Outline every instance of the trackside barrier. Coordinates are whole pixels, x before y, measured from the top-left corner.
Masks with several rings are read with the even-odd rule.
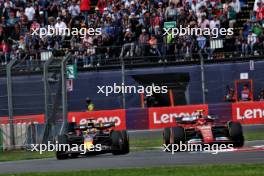
[[[14,134],[15,140],[15,147],[16,149],[23,148],[25,145],[27,134],[27,129],[29,125],[25,123],[17,123],[19,124],[14,124],[14,130],[15,136]],[[2,149],[5,150],[11,149],[10,134],[10,124],[1,124],[0,129],[1,127],[2,137]]]
[[[128,109],[126,110],[122,109],[87,112],[69,112],[68,117],[69,122],[76,122],[80,124],[85,123],[87,118],[96,120],[98,122],[103,122],[116,121],[116,129],[120,130],[125,129],[132,130],[157,129],[172,126],[176,124],[175,117],[179,117],[195,115],[196,110],[204,109],[204,114],[219,115],[221,119],[232,120],[241,122],[243,124],[264,124],[264,102],[240,102],[236,103],[210,104],[192,105],[169,107],[146,108]],[[44,125],[44,114],[39,115],[19,116],[14,116],[15,139],[17,148],[25,147],[26,144],[39,143],[41,142],[41,137],[43,133]],[[11,144],[9,139],[10,133],[10,129],[7,117],[0,117],[0,151],[9,149]]]
[[[15,145],[12,146],[12,144],[10,140],[10,124],[7,122],[9,122],[7,118],[1,118],[0,121],[0,132],[1,130],[0,136],[1,134],[0,141],[0,146],[2,150],[17,149],[25,148],[26,147],[30,144],[36,143],[36,135],[38,132],[36,128],[35,129],[35,124],[37,123],[39,123],[34,120],[29,118],[25,119],[21,118],[21,116],[17,117],[15,117],[14,121],[13,119],[14,129],[14,137]],[[28,141],[29,143],[28,139],[29,139],[31,140],[29,144]]]
[[[138,108],[134,109],[127,109],[126,112],[126,128],[130,130],[141,130],[148,129],[149,127],[149,122],[147,116],[148,118],[148,108]]]
[[[10,146],[11,148],[10,136],[9,138],[10,134],[10,125],[8,124],[2,124],[1,123],[0,128],[2,132],[2,136],[3,146],[2,145],[3,149],[4,150],[5,150],[9,148]]]
[[[260,102],[245,102],[233,103],[232,106],[232,116],[233,120],[239,121],[243,124],[264,124],[264,101]]]
[[[0,152],[4,151],[3,150],[3,135],[1,127],[0,129]]]
[[[257,102],[245,102],[231,103],[195,105],[191,105],[170,107],[144,108],[126,109],[128,110],[121,109],[111,110],[107,110],[88,112],[69,112],[68,117],[70,122],[85,123],[85,119],[90,118],[97,119],[97,121],[107,122],[108,121],[116,121],[116,124],[119,129],[143,129],[162,128],[168,125],[173,124],[172,117],[194,115],[194,112],[199,109],[204,109],[207,114],[213,115],[217,115],[221,118],[225,118],[234,120],[239,121],[244,124],[264,124],[264,102],[259,101]],[[34,123],[44,124],[44,114],[39,115],[15,116],[14,119],[33,119]],[[7,124],[8,122],[7,117],[0,117],[0,124]],[[166,124],[164,125],[157,125],[159,124]]]
[[[125,110],[121,109],[113,110],[107,110],[88,112],[69,112],[68,117],[70,122],[72,121],[84,123],[86,118],[93,118],[99,121],[117,121],[117,126],[121,129],[141,129],[158,128],[160,127],[152,124],[162,123],[165,119],[166,124],[167,122],[166,114],[171,116],[171,117],[179,115],[179,116],[192,115],[198,109],[204,109],[206,113],[208,113],[211,115],[219,115],[221,118],[226,117],[235,121],[239,121],[244,124],[264,124],[264,101],[262,102],[249,102],[229,103],[202,105],[191,105],[170,107],[150,108],[145,108],[129,109]],[[40,124],[44,123],[44,114],[39,115],[17,116],[13,117],[16,119],[33,119],[33,121]],[[8,122],[7,117],[0,117],[0,124],[7,124]],[[162,121],[157,118],[164,114]],[[162,124],[160,128],[164,127]]]
[[[154,108],[150,108],[148,109],[148,113],[149,129],[157,129],[166,127],[175,126],[176,123],[175,118],[177,117],[192,116],[197,114],[196,110],[204,110],[204,114],[207,115],[208,113],[208,105],[203,104],[201,105],[194,105],[182,106],[168,107]]]

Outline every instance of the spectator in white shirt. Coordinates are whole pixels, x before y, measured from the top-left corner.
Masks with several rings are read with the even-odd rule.
[[[205,15],[203,15],[202,18],[201,23],[199,25],[202,30],[205,30],[203,29],[208,28],[206,27],[210,25],[208,18],[207,20]]]
[[[233,7],[236,13],[239,13],[241,10],[240,1],[238,0],[233,0],[229,5]]]
[[[191,8],[193,12],[197,15],[197,14],[199,10],[200,6],[197,2],[198,1],[194,0],[192,2]]]
[[[255,0],[254,5],[254,6],[253,10],[256,11],[257,11],[258,7],[258,4],[259,2],[264,3],[264,0]]]
[[[14,5],[13,5],[12,1],[8,0],[6,0],[5,4],[4,2],[4,7],[7,8],[13,8]]]
[[[62,21],[60,17],[57,17],[57,23],[55,25],[55,29],[59,31],[59,35],[67,35],[67,30],[66,32],[67,26],[63,21]]]
[[[176,20],[177,10],[175,7],[175,4],[171,2],[170,4],[171,5],[167,7],[165,13],[165,19],[168,20]]]
[[[73,18],[78,16],[80,13],[80,6],[75,2],[77,1],[73,1],[72,3],[68,8],[69,13],[70,13]]]
[[[256,34],[251,31],[249,31],[249,34],[247,39],[247,43],[250,50],[250,54],[254,54],[254,45],[255,45],[257,41],[257,37]]]
[[[220,27],[220,22],[217,18],[217,16],[213,16],[215,17],[211,20],[210,21],[210,29],[214,29],[215,28]]]
[[[35,13],[35,10],[33,6],[29,3],[28,3],[26,8],[25,9],[25,14],[30,22],[31,21],[32,21],[34,17]]]

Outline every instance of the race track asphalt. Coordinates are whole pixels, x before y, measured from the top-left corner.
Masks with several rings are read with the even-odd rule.
[[[159,129],[155,130],[147,130],[135,131],[131,131],[129,134],[131,139],[137,138],[135,139],[145,138],[160,137],[158,136],[162,135],[162,129]],[[243,129],[244,133],[251,132],[263,132],[263,137],[264,135],[264,125],[243,125]]]
[[[243,151],[221,152],[216,154],[201,152],[194,153],[182,152],[177,153],[173,155],[168,152],[163,152],[161,148],[159,149],[135,152],[132,152],[126,155],[114,156],[111,154],[98,155],[98,156],[81,157],[76,159],[61,160],[59,161],[54,158],[45,159],[29,160],[20,161],[4,162],[0,162],[0,174],[11,173],[41,172],[56,171],[68,171],[79,170],[96,169],[119,168],[151,167],[165,166],[184,165],[218,164],[251,163],[264,163],[264,141],[252,141],[246,142],[245,149],[247,149]],[[138,137],[150,137],[161,134],[160,130],[152,131],[130,132],[130,136],[133,138]],[[263,150],[256,150],[253,148],[257,146],[261,146]],[[263,126],[257,126],[258,129],[264,132]],[[251,127],[245,127],[250,129],[243,129],[246,130],[252,130]],[[248,147],[254,150],[247,150]],[[252,129],[256,131],[256,126]]]

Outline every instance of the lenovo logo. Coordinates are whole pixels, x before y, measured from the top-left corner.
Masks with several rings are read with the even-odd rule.
[[[174,113],[163,113],[159,115],[158,114],[157,112],[153,112],[153,123],[156,124],[161,124],[172,123],[176,121],[174,119],[178,117],[183,117],[194,116],[198,114],[196,112],[190,113],[186,112]]]
[[[115,122],[116,127],[117,126],[121,125],[121,121],[120,117],[116,116],[112,116],[114,117],[101,117],[95,118],[91,117],[90,119],[95,119],[96,124],[97,123],[102,122],[102,123],[107,122]],[[80,124],[85,124],[87,123],[87,119],[84,118],[80,120]]]
[[[238,107],[236,109],[236,114],[237,120],[248,119],[259,118],[263,118],[264,116],[264,109],[259,108],[251,109],[246,109],[244,110]]]

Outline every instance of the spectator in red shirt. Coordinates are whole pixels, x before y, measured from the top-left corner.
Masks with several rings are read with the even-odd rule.
[[[156,36],[158,33],[158,32],[161,22],[160,15],[159,17],[158,13],[153,13],[151,20],[152,31]]]
[[[263,19],[264,15],[264,8],[262,3],[260,2],[257,4],[258,6],[256,10],[256,20],[259,21]]]
[[[2,49],[4,57],[4,60],[3,65],[6,65],[8,63],[9,59],[9,48],[8,43],[3,40],[2,43]]]
[[[88,14],[88,13],[91,7],[90,6],[90,0],[81,0],[80,3],[80,10],[82,14],[85,18],[85,22],[87,25],[88,21],[88,16],[87,18]]]
[[[105,0],[98,0],[97,7],[98,7],[101,14],[103,14],[104,10],[107,6],[107,1]]]

